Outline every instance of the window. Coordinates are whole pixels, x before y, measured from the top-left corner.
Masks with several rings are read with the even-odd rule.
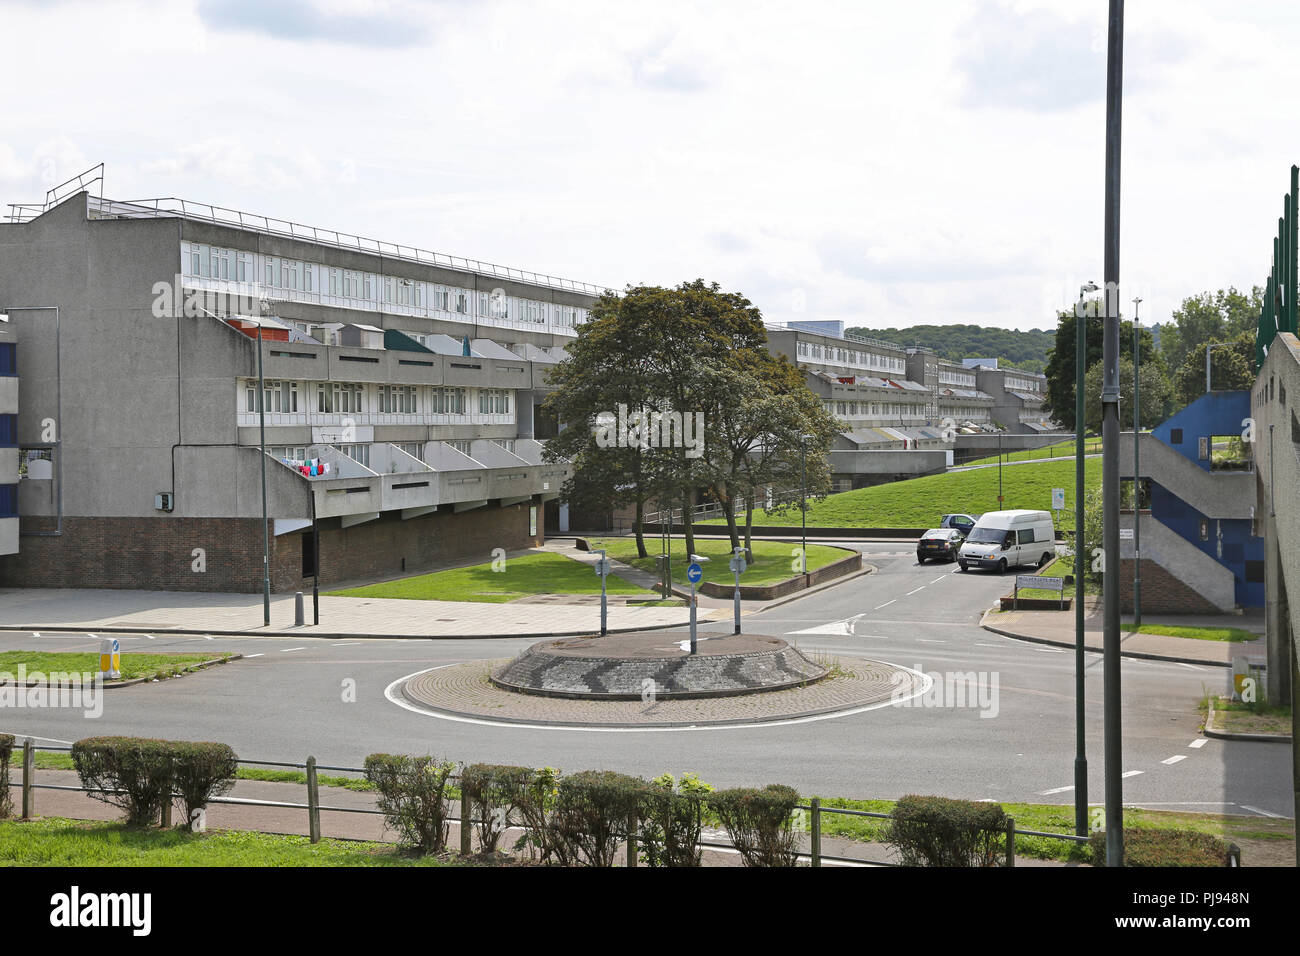
[[[465,414],[466,404],[466,392],[464,388],[443,387],[433,389],[433,403],[431,411],[436,414],[454,414],[461,415]]]
[[[265,388],[266,409],[267,413],[295,413],[299,412],[298,397],[298,383],[266,380],[264,384]],[[247,380],[245,388],[245,411],[249,413],[259,413],[261,409],[257,401],[257,380]]]
[[[413,386],[386,386],[379,386],[379,412],[384,413],[393,413],[412,414],[418,412],[418,388]]]
[[[397,443],[397,447],[404,452],[422,462],[424,461],[424,442],[409,442],[407,443]]]
[[[478,409],[481,414],[509,414],[509,392],[504,390],[490,389],[480,389],[478,395]]]
[[[248,282],[253,274],[253,267],[251,254],[243,252],[237,252],[235,255],[235,277],[238,282]]]
[[[336,413],[343,414],[364,412],[364,390],[361,385],[341,383],[318,383],[317,413]]]
[[[301,461],[307,459],[306,448],[302,446],[267,446],[267,452],[274,457],[284,460],[290,460]]]
[[[509,453],[514,453],[515,449],[515,439],[494,439],[493,441]]]
[[[469,440],[452,440],[445,442],[449,445],[465,455],[469,455],[471,443]]]
[[[1022,529],[1017,532],[1019,544],[1032,544],[1035,539],[1035,533],[1033,529]]]
[[[354,460],[365,466],[369,466],[369,444],[343,444],[334,446],[335,448]]]

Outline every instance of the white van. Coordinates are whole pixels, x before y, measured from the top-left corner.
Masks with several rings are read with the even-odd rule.
[[[958,554],[958,563],[962,572],[973,566],[997,570],[1001,573],[1012,567],[1025,565],[1042,566],[1055,556],[1055,532],[1050,514],[1046,511],[1020,510],[986,512],[978,520],[967,536]]]

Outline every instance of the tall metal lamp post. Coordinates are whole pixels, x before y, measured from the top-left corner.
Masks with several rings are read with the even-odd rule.
[[[1140,495],[1141,484],[1139,464],[1140,438],[1139,361],[1140,346],[1139,342],[1140,324],[1138,312],[1142,297],[1136,297],[1133,301],[1135,309],[1133,323],[1133,413],[1134,435],[1133,460],[1134,464],[1133,485],[1134,582],[1133,587],[1134,631],[1140,630],[1141,621],[1140,572]]]
[[[263,366],[263,349],[264,321],[259,318],[256,325],[258,374],[258,394],[260,446],[263,543],[264,547],[263,566],[264,626],[270,627],[269,534],[268,519],[265,418],[266,393]],[[261,310],[264,316],[270,313],[270,304],[262,299]]]
[[[1075,396],[1076,442],[1074,561],[1075,591],[1075,692],[1076,714],[1076,752],[1074,772],[1075,788],[1075,834],[1082,837],[1090,832],[1087,811],[1087,765],[1085,731],[1085,698],[1084,675],[1085,670],[1084,635],[1084,571],[1085,563],[1083,541],[1084,511],[1084,477],[1085,405],[1084,382],[1086,369],[1087,333],[1087,296],[1098,291],[1097,283],[1090,281],[1081,287],[1075,322],[1076,352]]]
[[[806,547],[806,447],[812,436],[801,434],[800,441],[801,489],[801,572],[806,578],[807,572]]]

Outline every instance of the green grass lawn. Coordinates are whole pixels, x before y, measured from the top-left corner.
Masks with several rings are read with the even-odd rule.
[[[1244,629],[1229,627],[1179,626],[1151,624],[1143,622],[1139,633],[1161,635],[1215,641],[1240,642],[1254,640],[1261,636]],[[1124,620],[1122,624],[1122,631],[1133,631],[1133,620]]]
[[[1012,461],[1027,461],[1055,457],[1073,456],[1075,452],[1075,441],[1071,439],[1034,449],[1024,449],[1005,453],[1002,457],[1003,462]],[[1101,454],[1101,438],[1091,439],[1085,438],[1085,455]],[[959,467],[998,463],[998,455],[994,455],[960,463]]]
[[[503,570],[495,571],[490,563],[414,576],[355,588],[325,592],[334,596],[505,603],[531,594],[600,594],[600,578],[590,566],[559,554],[540,553],[511,558],[504,562]],[[654,598],[655,593],[630,584],[612,574],[607,577],[607,593]]]
[[[794,554],[799,542],[753,541],[754,562],[740,577],[743,585],[762,586],[788,579],[798,573],[797,559]],[[729,539],[708,539],[696,537],[696,553],[710,558],[710,562],[703,565],[703,581],[729,583],[735,581],[729,566],[731,547]],[[652,573],[656,571],[655,557],[660,553],[658,540],[646,542],[651,554],[645,558],[637,558],[635,538],[589,539],[592,549],[604,548],[611,557]],[[807,570],[812,571],[849,556],[853,552],[830,546],[809,544],[807,556]],[[676,583],[687,586],[686,571],[688,566],[684,538],[674,536],[671,547],[673,578]]]
[[[279,866],[306,867],[327,866],[431,866],[457,865],[453,862],[408,856],[385,844],[325,839],[313,846],[307,837],[218,830],[196,835],[181,829],[136,829],[117,823],[79,821],[61,818],[41,818],[30,822],[0,822],[0,865],[37,866],[199,866],[203,867],[254,866],[264,867]]]
[[[945,513],[967,513],[977,516],[987,511],[1018,509],[1050,510],[1052,488],[1066,488],[1066,509],[1058,514],[1057,529],[1074,529],[1074,460],[1032,463],[1002,469],[1004,503],[998,507],[998,468],[991,468],[926,476],[830,495],[824,499],[810,503],[807,522],[810,527],[841,527],[934,528]],[[755,513],[754,524],[798,525],[800,516],[796,508],[770,517],[763,510]],[[1101,459],[1086,459],[1085,486],[1090,489],[1101,485]],[[723,519],[710,519],[709,525],[724,523]]]
[[[18,665],[23,664],[29,677],[37,671],[47,675],[51,673],[98,673],[100,664],[99,653],[18,651],[0,652],[0,672],[16,676]],[[229,660],[233,655],[229,653],[193,654],[137,654],[123,651],[120,657],[120,671],[124,680],[157,677],[161,679],[174,676],[195,665],[214,659]]]
[[[1211,834],[1229,841],[1246,839],[1294,841],[1294,821],[1288,820],[1149,810],[1124,807],[1124,824],[1126,829],[1190,829]],[[1016,829],[1065,834],[1074,833],[1074,808],[1072,804],[1060,805],[1001,803],[1003,810],[1015,819]],[[1083,862],[1092,861],[1088,849],[1073,842],[1042,837],[1016,836],[1016,855],[1042,859]],[[823,813],[821,826],[823,835],[835,835],[868,842],[881,842],[888,820]],[[822,798],[822,806],[887,813],[893,809],[894,801]]]

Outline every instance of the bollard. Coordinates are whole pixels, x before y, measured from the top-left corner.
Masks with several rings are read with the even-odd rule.
[[[1015,867],[1015,822],[1013,817],[1008,816],[1006,819],[1006,859],[1005,866],[1010,867]]]
[[[626,866],[634,869],[638,863],[638,818],[634,811],[629,816],[627,821]]]
[[[820,797],[812,797],[811,802],[811,867],[821,867],[821,836]]]
[[[302,591],[295,592],[295,626],[300,627],[305,625],[304,595]]]
[[[461,784],[460,820],[460,852],[462,856],[469,856],[472,850],[471,839],[471,802],[462,777]]]
[[[115,638],[107,637],[100,640],[100,664],[99,669],[101,678],[105,680],[112,679],[120,679],[121,675],[120,668],[120,650],[119,641]]]
[[[309,822],[309,837],[312,844],[318,843],[321,837],[319,799],[316,763],[314,756],[308,756],[306,763],[306,769],[308,796]]]
[[[32,817],[34,810],[33,802],[34,798],[33,782],[34,770],[34,744],[32,738],[24,740],[23,751],[22,817],[23,820],[28,820]]]

